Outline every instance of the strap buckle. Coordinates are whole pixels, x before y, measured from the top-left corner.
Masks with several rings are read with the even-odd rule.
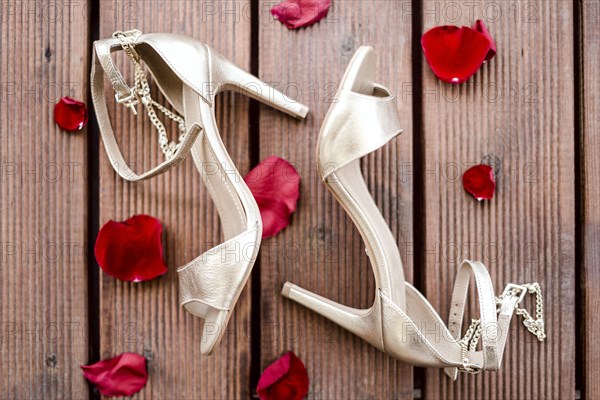
[[[518,300],[517,304],[521,303],[528,292],[528,288],[523,285],[513,284],[514,283],[511,283],[507,284],[502,294],[501,298],[505,298],[510,295],[511,296],[518,296]]]
[[[522,316],[524,318],[523,323],[530,333],[536,336],[539,341],[544,341],[546,337],[544,320],[543,315],[543,302],[540,284],[536,282],[535,283],[519,285],[509,283],[506,287],[501,297],[497,299],[498,302],[510,295],[511,296],[519,296],[518,301],[515,305],[515,314]],[[536,298],[535,313],[535,318],[525,309],[518,306],[522,301],[527,293],[535,294]]]
[[[119,39],[123,42],[128,42],[126,43],[131,44],[135,43],[142,34],[141,30],[135,29],[131,29],[133,30],[125,31],[116,31],[112,34],[113,38]]]
[[[135,90],[130,88],[130,93],[125,97],[121,97],[118,91],[115,95],[115,101],[119,104],[121,104],[132,110],[133,114],[137,116],[137,112],[136,107],[140,102],[140,100]]]
[[[463,358],[463,362],[462,366],[458,366],[457,368],[459,371],[468,373],[473,374],[477,374],[481,372],[482,368],[472,365],[469,364],[469,360],[465,358],[464,360]]]

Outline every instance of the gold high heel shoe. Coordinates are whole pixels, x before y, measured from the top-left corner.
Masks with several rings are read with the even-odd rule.
[[[482,263],[465,260],[459,267],[447,327],[431,305],[415,288],[404,280],[401,258],[394,238],[370,194],[361,174],[359,159],[380,148],[401,132],[395,98],[387,88],[375,83],[375,57],[372,47],[360,47],[353,57],[344,75],[336,98],[322,125],[318,142],[317,154],[320,173],[324,182],[352,219],[366,244],[366,249],[376,278],[376,297],[370,309],[356,309],[337,303],[286,281],[282,291],[283,295],[309,308],[348,330],[382,351],[402,361],[418,366],[446,368],[447,374],[456,380],[458,370],[474,373],[484,369],[496,370],[500,366],[510,320],[514,312],[525,316],[525,325],[541,342],[545,337],[539,284],[521,285],[509,284],[502,295],[496,299],[489,274]],[[476,278],[481,318],[473,321],[462,339],[461,328],[471,274]],[[536,320],[517,306],[527,292],[536,294],[538,302]],[[480,337],[484,349],[475,350]]]
[[[145,34],[135,30],[126,32],[116,32],[112,39],[95,41],[91,77],[93,101],[103,141],[112,166],[122,178],[133,182],[147,179],[165,171],[181,162],[190,151],[196,166],[217,208],[222,225],[225,241],[178,269],[180,288],[180,301],[187,311],[204,319],[201,349],[202,354],[210,354],[221,339],[238,298],[249,277],[259,249],[262,235],[262,221],[257,204],[226,150],[219,134],[214,114],[214,97],[223,90],[236,90],[297,118],[304,118],[308,111],[307,107],[286,97],[257,78],[235,66],[206,45],[186,37],[169,34]],[[139,175],[129,168],[120,150],[111,127],[104,92],[104,70],[116,92],[116,100],[136,113],[136,107],[141,103],[159,133],[159,142],[166,161]],[[135,85],[130,89],[114,65],[111,53],[118,50],[124,50],[135,66]],[[140,64],[143,58],[161,91],[176,111],[172,112],[152,100],[149,86]],[[169,142],[164,126],[157,116],[156,109],[178,123],[180,135],[178,142]]]

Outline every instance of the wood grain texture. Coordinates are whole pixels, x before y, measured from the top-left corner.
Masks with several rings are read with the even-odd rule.
[[[360,45],[374,45],[377,56],[377,80],[398,95],[398,107],[404,131],[400,137],[364,160],[363,167],[367,183],[395,236],[401,249],[407,280],[412,278],[412,206],[412,139],[411,14],[410,2],[375,1],[365,2],[334,2],[327,18],[316,25],[292,32],[270,16],[269,10],[273,3],[261,2],[259,12],[259,65],[260,77],[311,108],[306,121],[298,121],[263,106],[260,113],[260,159],[277,154],[296,165],[301,175],[301,197],[290,226],[277,236],[264,241],[260,255],[261,271],[262,369],[287,350],[293,350],[305,362],[311,380],[309,398],[341,399],[360,398],[413,398],[412,368],[396,361],[324,318],[280,295],[283,282],[289,281],[349,306],[367,308],[371,306],[375,295],[375,282],[360,236],[347,215],[322,183],[317,171],[315,153],[319,129],[350,59]]]
[[[598,65],[600,58],[600,1],[583,1],[581,5],[582,62],[581,86],[582,90],[581,117],[582,126],[580,143],[582,190],[582,222],[583,236],[582,279],[581,283],[583,298],[583,327],[584,341],[583,354],[584,360],[583,375],[585,398],[592,399],[600,398],[600,345],[594,335],[600,328],[600,323],[597,313],[600,302],[600,166],[598,158],[600,147],[600,98],[598,94],[600,87],[600,71]]]
[[[54,124],[53,105],[66,95],[83,101],[87,99],[88,51],[87,9],[81,3],[69,9],[48,5],[44,11],[38,1],[14,2],[11,9],[1,4],[0,73],[2,79],[0,90],[0,257],[1,261],[0,294],[0,330],[0,398],[87,398],[88,389],[78,367],[88,361],[86,227],[87,222],[86,131],[71,134],[63,131]]]
[[[105,358],[128,350],[144,354],[147,358],[151,380],[135,398],[226,399],[249,398],[250,349],[249,344],[250,304],[249,287],[245,289],[238,302],[223,341],[210,357],[200,355],[202,321],[181,308],[178,299],[178,283],[176,269],[222,241],[218,218],[214,207],[190,158],[165,174],[140,184],[130,184],[117,177],[109,164],[105,151],[101,150],[100,214],[101,224],[110,219],[121,220],[142,212],[157,217],[163,222],[166,260],[169,270],[165,277],[139,284],[122,283],[102,273],[101,286],[101,355]],[[115,3],[111,0],[101,1],[101,38],[109,37],[116,29],[136,27],[145,32],[169,32],[187,35],[206,43],[241,67],[250,69],[250,36],[249,3],[236,1],[214,2],[182,1],[141,1],[124,3],[128,8],[113,10]],[[111,105],[112,119],[126,159],[134,163],[137,170],[159,164],[162,156],[158,147],[157,134],[144,112],[136,119],[124,108]],[[236,93],[218,96],[216,104],[218,126],[230,153],[242,173],[248,169],[248,101]],[[116,60],[129,79],[133,77],[130,63],[121,54]],[[171,123],[167,129],[172,134],[175,128]]]
[[[201,321],[179,308],[176,268],[221,241],[221,232],[214,207],[191,160],[160,177],[141,184],[126,183],[114,173],[100,144],[100,224],[144,212],[162,219],[168,274],[151,282],[127,285],[100,273],[100,350],[103,359],[130,350],[147,356],[151,380],[135,398],[227,399],[251,397],[250,363],[260,363],[261,370],[288,349],[294,351],[305,361],[311,381],[309,398],[413,398],[413,369],[388,357],[327,320],[279,295],[283,282],[289,280],[332,299],[356,307],[370,307],[375,284],[362,242],[352,223],[319,179],[314,154],[319,128],[350,57],[360,44],[376,46],[379,81],[396,92],[405,134],[363,161],[366,181],[400,245],[407,279],[412,280],[414,264],[425,266],[420,273],[426,295],[445,320],[456,268],[462,258],[480,259],[488,266],[497,292],[507,283],[539,281],[544,289],[548,340],[540,345],[515,317],[501,370],[473,376],[463,374],[453,383],[438,370],[427,370],[422,393],[425,399],[569,399],[575,396],[575,347],[583,345],[583,398],[600,399],[600,351],[593,335],[600,327],[595,312],[600,299],[599,118],[600,1],[582,0],[578,17],[570,1],[426,1],[421,5],[423,30],[442,24],[468,25],[482,17],[496,41],[499,54],[466,83],[456,88],[437,81],[423,60],[423,85],[413,85],[411,45],[420,38],[411,36],[412,1],[336,1],[327,19],[306,29],[291,32],[268,14],[275,1],[259,3],[259,20],[251,21],[250,1],[144,0],[100,0],[100,15],[89,16],[91,2],[0,2],[0,201],[0,398],[88,398],[88,388],[78,366],[89,362],[87,271],[87,133],[65,134],[53,123],[52,106],[65,94],[85,101],[88,93],[90,19],[99,19],[100,37],[109,37],[114,30],[138,27],[145,32],[180,32],[205,42],[249,71],[251,62],[251,23],[259,30],[259,76],[311,108],[307,121],[298,121],[261,105],[258,129],[260,159],[278,154],[296,165],[302,176],[301,200],[290,226],[277,237],[263,241],[260,257],[261,320],[251,320],[250,284],[241,295],[223,342],[212,357],[200,356]],[[126,157],[138,171],[160,162],[156,131],[144,115],[134,118],[126,109],[110,104],[111,117]],[[243,175],[250,167],[249,102],[238,94],[220,95],[216,105],[218,123],[226,144]],[[485,157],[501,161],[496,198],[479,204],[461,189],[460,173]],[[581,110],[574,110],[573,23],[581,17]],[[575,219],[581,218],[581,300],[575,299]],[[251,360],[250,325],[260,324],[260,359]],[[421,87],[422,122],[413,123],[413,93]],[[582,301],[582,343],[576,343],[575,301]],[[581,185],[581,215],[575,215],[575,185]],[[131,81],[132,65],[119,55],[118,64]],[[424,205],[414,206],[414,187],[423,188]],[[425,244],[414,245],[413,231],[425,233]],[[413,166],[413,142],[424,164]],[[413,227],[413,214],[424,215],[423,226]],[[574,132],[575,111],[580,113],[581,132]],[[575,134],[579,135],[579,160],[575,159]],[[413,171],[419,170],[424,182],[414,182]],[[580,166],[581,182],[575,182],[576,165]],[[413,139],[413,124],[423,127]],[[469,309],[477,316],[476,302]]]
[[[445,84],[436,79],[425,62],[423,68],[423,122],[422,145],[424,150],[426,238],[425,259],[426,296],[446,320],[457,265],[464,258],[481,260],[489,269],[496,291],[501,291],[507,283],[540,282],[545,296],[545,316],[548,338],[542,345],[527,332],[518,317],[512,324],[500,372],[487,372],[473,376],[462,374],[456,383],[449,380],[442,371],[427,370],[424,396],[428,399],[567,399],[575,396],[575,292],[574,237],[575,233],[574,164],[574,100],[573,3],[564,1],[498,2],[475,2],[425,1],[423,5],[423,31],[438,25],[471,25],[475,19],[484,19],[497,45],[499,54],[466,83],[456,87]],[[497,191],[493,200],[479,203],[463,190],[460,178],[467,167],[491,155],[501,162],[501,170],[497,177]],[[478,315],[478,306],[473,300],[471,316]],[[526,307],[532,311],[532,300],[527,300]]]

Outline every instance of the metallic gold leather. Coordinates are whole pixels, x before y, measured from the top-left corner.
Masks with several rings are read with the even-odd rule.
[[[379,86],[378,90],[386,97],[378,97],[359,93],[346,89],[342,89],[336,98],[337,103],[329,111],[322,125],[318,148],[319,148],[318,160],[324,173],[323,178],[325,179],[333,172],[383,146],[393,138],[402,132],[396,106],[396,98],[385,88]]]
[[[92,63],[91,82],[91,86],[92,98],[96,115],[105,149],[112,166],[119,176],[126,180],[133,182],[145,180],[158,175],[177,165],[185,158],[202,129],[201,125],[197,124],[187,124],[188,128],[188,132],[178,151],[175,153],[174,157],[161,163],[153,168],[140,174],[137,173],[130,168],[130,164],[125,159],[120,149],[110,122],[104,91],[104,79],[103,68],[97,56],[95,49]],[[111,81],[118,81],[114,72],[115,70],[110,70],[112,76]],[[95,46],[95,48],[102,48],[106,46]],[[106,40],[111,42],[115,39],[108,39]]]
[[[108,77],[119,98],[124,99],[132,93],[112,60],[111,53],[123,49],[117,38],[95,41],[91,75],[92,97],[105,149],[113,167],[122,178],[131,181],[144,180],[161,173],[178,164],[190,151],[195,164],[216,206],[223,228],[225,242],[201,255],[179,270],[181,303],[187,311],[204,319],[201,347],[202,354],[211,354],[223,335],[235,304],[250,275],[261,242],[262,222],[258,205],[227,152],[219,134],[214,114],[214,98],[222,90],[237,90],[262,102],[297,118],[304,118],[308,111],[307,107],[290,99],[250,74],[235,66],[206,45],[186,37],[168,34],[134,34],[125,38],[135,44],[135,51],[147,65],[162,92],[178,113],[182,114],[189,130],[174,157],[139,175],[130,169],[121,152],[110,123],[104,90],[104,71]]]
[[[497,369],[498,365],[497,348],[496,347],[497,339],[496,335],[498,331],[496,313],[496,301],[492,284],[491,279],[485,267],[482,263],[465,260],[459,267],[455,280],[448,322],[449,329],[455,339],[459,340],[461,335],[461,330],[464,312],[466,306],[471,273],[474,275],[477,289],[482,325],[486,328],[482,337],[482,341],[484,349],[484,368],[489,369]]]
[[[380,291],[379,300],[382,304],[383,323],[382,328],[386,352],[398,359],[414,365],[426,367],[446,365],[454,360],[460,360],[460,347],[447,335],[444,324],[423,304],[414,291],[407,293],[407,311],[410,306],[410,316]],[[416,319],[417,313],[423,313],[423,317]],[[445,348],[447,351],[440,351],[440,347]],[[437,345],[444,342],[444,346]]]
[[[256,235],[258,230],[258,223],[255,228],[245,232],[221,244],[206,252],[178,270],[180,286],[180,303],[197,316],[205,317],[205,314],[196,311],[187,307],[189,303],[196,302],[220,310],[231,310],[237,297],[238,288],[244,283],[250,270],[247,266],[255,260]]]
[[[380,148],[393,138],[402,132],[397,109],[395,96],[385,87],[375,83],[375,56],[373,48],[366,46],[361,46],[354,55],[343,77],[333,104],[330,108],[322,124],[317,145],[317,158],[323,180],[327,178],[331,173],[341,169],[346,165]]]
[[[282,295],[297,302],[327,318],[363,339],[380,350],[384,351],[384,345],[380,327],[381,325],[381,308],[379,302],[375,302],[372,308],[360,310],[345,306],[311,292],[286,281],[282,290]]]
[[[98,59],[99,60],[117,95],[124,98],[130,94],[130,89],[119,71],[112,60],[111,53],[116,49],[122,47],[118,39],[113,38],[100,41],[96,41],[94,44],[94,50]]]
[[[373,48],[361,47],[357,51],[344,75],[338,92],[321,128],[318,142],[317,157],[324,182],[352,219],[364,240],[375,277],[377,290],[373,306],[362,311],[332,301],[288,282],[284,284],[282,294],[331,320],[381,350],[400,360],[417,366],[445,368],[450,377],[456,378],[457,367],[464,370],[497,369],[500,363],[509,320],[514,311],[515,297],[504,299],[499,323],[496,316],[496,300],[490,277],[483,264],[466,260],[460,265],[456,280],[448,328],[425,297],[404,280],[400,256],[394,237],[373,200],[362,177],[359,159],[384,145],[401,131],[394,97],[383,87],[375,83],[375,62]],[[483,351],[475,351],[465,348],[460,337],[471,274],[475,276],[482,324],[485,330],[482,335]]]
[[[395,105],[390,101],[392,97],[387,90],[378,90],[381,86],[375,84],[375,53],[371,47],[362,46],[355,53],[342,79],[339,90],[321,128],[317,145],[317,153],[319,170],[327,186],[350,216],[365,240],[367,253],[372,263],[381,266],[375,275],[376,282],[401,309],[405,307],[405,292],[391,289],[403,285],[405,281],[403,273],[402,261],[394,238],[371,196],[362,177],[359,160],[352,157],[362,152],[366,154],[378,144],[383,145],[400,131]],[[335,122],[340,120],[336,117],[343,112],[337,110],[346,106],[348,102],[338,101],[338,97],[342,97],[349,92],[355,94],[364,103],[373,103],[366,109],[377,110],[374,115],[393,122],[388,124],[373,123],[373,127],[382,129],[378,131],[362,124],[358,127],[328,123],[331,116]],[[326,150],[327,138],[341,137],[350,143],[366,142],[370,134],[374,139],[370,142],[368,150],[356,149],[353,154],[348,152],[339,153],[338,160],[343,160],[342,165],[320,158],[326,153],[335,154],[337,148]],[[385,92],[384,101],[376,94]],[[353,135],[362,139],[352,139]]]
[[[183,113],[182,92],[186,86],[196,92],[205,103],[212,107],[214,102],[214,97],[223,90],[237,90],[279,110],[297,118],[305,118],[309,108],[291,99],[228,61],[207,45],[185,36],[159,33],[161,34],[141,34],[132,39],[140,56],[145,60],[160,89],[178,112]],[[157,175],[180,163],[187,155],[203,124],[196,126],[188,124],[190,132],[173,158],[165,161],[148,171],[138,174],[131,169],[120,151],[109,120],[104,91],[104,72],[108,77],[118,96],[124,98],[130,95],[129,88],[112,60],[111,53],[122,49],[118,39],[110,38],[94,42],[91,77],[92,98],[100,128],[102,139],[113,168],[123,179],[134,182],[147,179]]]

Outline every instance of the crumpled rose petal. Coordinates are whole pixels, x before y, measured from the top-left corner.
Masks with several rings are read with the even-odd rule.
[[[463,175],[462,179],[463,187],[478,200],[488,200],[493,198],[496,186],[492,167],[488,165],[479,164],[468,169]]]
[[[440,26],[427,31],[421,38],[421,42],[425,57],[433,73],[441,80],[449,83],[458,84],[466,81],[475,73],[488,58],[492,45],[486,35],[468,27]],[[481,26],[485,27],[482,22]]]
[[[484,35],[488,39],[490,43],[490,48],[484,60],[486,62],[493,58],[496,54],[497,50],[495,43],[492,37],[487,28],[482,20],[476,20],[473,26],[473,29]]]
[[[271,13],[274,17],[285,25],[288,29],[295,29],[311,25],[323,19],[328,13],[331,2],[331,0],[286,0],[271,9]]]
[[[303,362],[291,351],[285,354],[266,368],[261,376],[257,385],[257,394],[261,400],[302,400],[307,396],[309,389],[309,378]]]
[[[54,106],[54,115],[55,123],[62,129],[69,132],[73,132],[80,131],[88,123],[88,114],[86,105],[69,97],[64,97]]]
[[[85,378],[95,385],[102,395],[109,396],[130,396],[140,391],[145,385],[148,379],[146,360],[143,356],[133,353],[124,353],[116,357],[98,362],[88,366],[81,366]]]
[[[299,195],[300,177],[295,169],[290,163],[283,159],[275,156],[270,156],[264,160],[247,174],[245,181],[256,200],[260,210],[263,224],[263,232],[262,237],[266,238],[274,236],[290,224],[290,215],[296,210]]]
[[[153,279],[167,272],[167,268],[163,260],[163,249],[161,240],[162,230],[162,223],[157,219],[147,215],[136,215],[123,222],[116,222],[111,220],[104,225],[98,234],[95,245],[95,256],[100,267],[109,275],[122,280],[132,282],[139,282]]]

